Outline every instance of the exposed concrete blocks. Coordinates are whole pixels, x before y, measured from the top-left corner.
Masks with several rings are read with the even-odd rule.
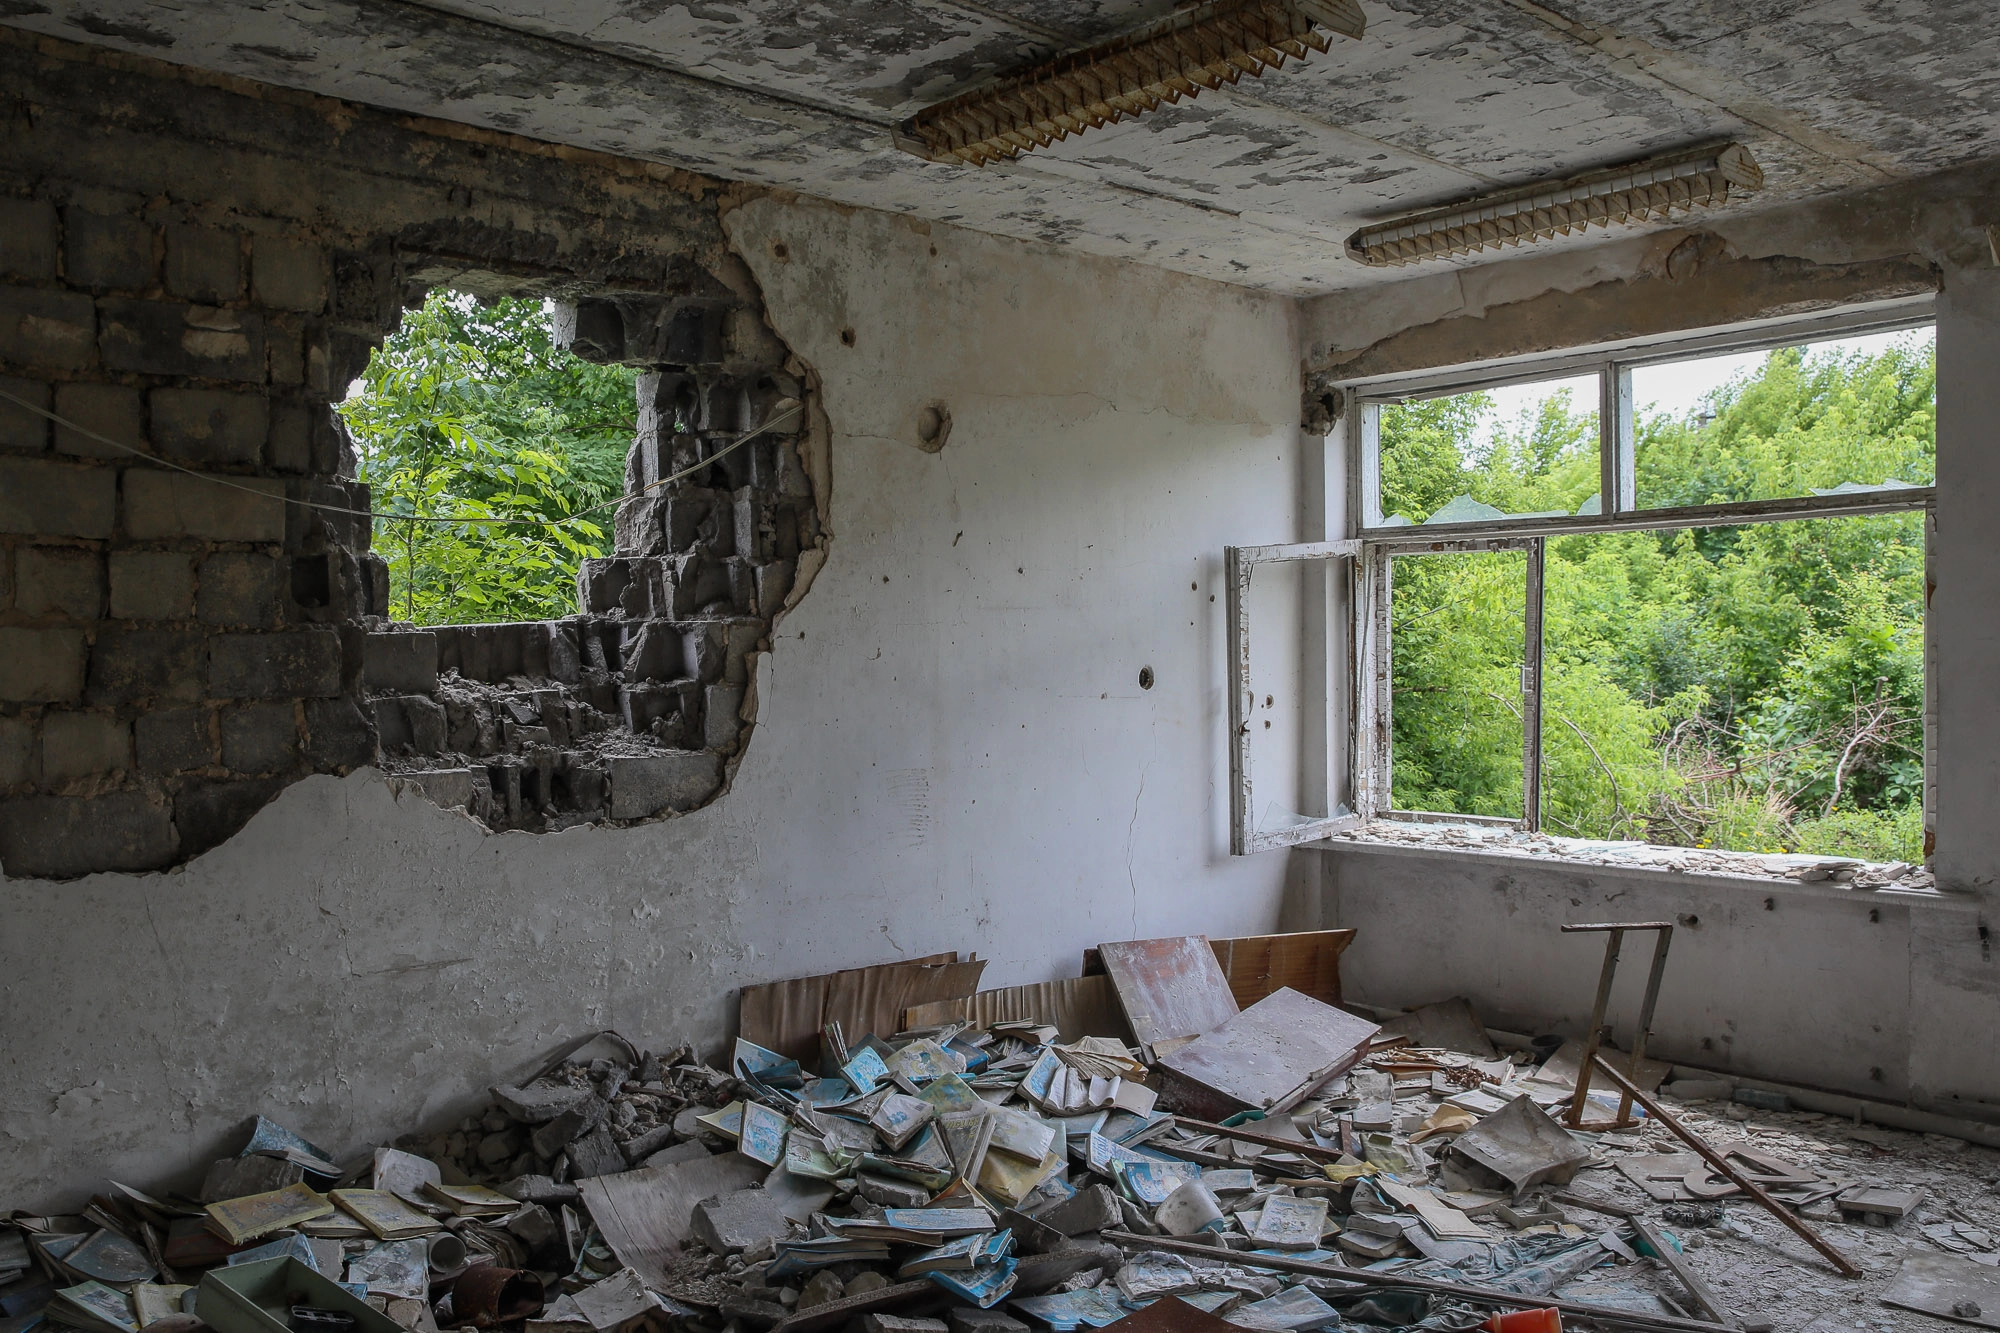
[[[77,702],[83,695],[86,644],[81,630],[13,627],[0,627],[0,703]]]
[[[186,628],[125,628],[109,624],[98,631],[91,651],[86,694],[91,704],[110,706],[196,700],[202,695],[208,639],[200,632]]]
[[[106,592],[103,556],[87,548],[27,546],[15,551],[15,610],[23,615],[40,618],[57,617],[80,621],[95,620],[101,615]]]
[[[330,697],[342,693],[342,657],[339,633],[331,628],[307,628],[271,634],[221,634],[210,639],[207,679],[209,697],[258,699]]]
[[[373,701],[373,711],[381,749],[386,753],[410,754],[428,756],[443,753],[447,746],[447,721],[445,708],[429,696],[421,695],[404,695],[379,698]]]
[[[109,615],[116,620],[166,621],[187,619],[194,614],[195,588],[194,561],[189,555],[174,551],[128,550],[109,553]]]
[[[33,281],[54,278],[56,271],[57,239],[56,210],[44,200],[0,198],[0,276]]]
[[[0,390],[32,406],[24,406],[5,398],[0,398],[0,450],[27,452],[39,452],[48,447],[51,422],[31,408],[50,410],[52,406],[53,387],[45,381],[0,375]]]
[[[426,631],[372,633],[365,636],[363,654],[363,688],[370,692],[391,691],[402,694],[431,694],[437,689],[439,652],[437,634]]]
[[[265,379],[264,322],[259,312],[165,301],[108,298],[98,302],[99,350],[103,365],[110,370],[156,375],[258,383]]]
[[[64,210],[65,254],[64,274],[69,285],[100,291],[146,291],[156,284],[158,268],[158,240],[154,228],[140,218],[127,214],[107,214],[74,205]]]
[[[266,308],[312,314],[323,310],[327,300],[328,276],[326,256],[320,248],[278,236],[260,234],[252,239],[251,262],[252,295],[257,304]]]
[[[383,152],[411,164],[453,154],[458,172],[498,171],[519,205],[507,227],[474,226],[391,171],[351,209],[292,208],[272,182],[297,169],[296,139],[266,135],[282,109],[160,72],[132,73],[88,151],[40,160],[0,198],[0,389],[26,402],[0,401],[0,861],[10,873],[59,876],[157,868],[217,846],[298,777],[377,764],[497,827],[544,830],[606,819],[656,819],[712,800],[744,735],[745,662],[789,588],[814,501],[792,441],[802,422],[716,458],[729,441],[805,391],[730,252],[711,189],[668,187],[649,200],[575,221],[577,190],[630,192],[592,164],[436,140],[392,117],[372,120],[367,149],[328,147],[364,183]],[[386,561],[371,551],[369,521],[306,506],[371,507],[331,408],[435,267],[406,258],[438,241],[468,272],[557,274],[560,290],[608,292],[564,311],[565,336],[584,356],[646,367],[630,471],[636,486],[695,470],[624,505],[613,525],[615,554],[579,571],[577,615],[526,624],[395,628]],[[180,125],[165,109],[192,95],[216,107],[217,144],[183,139],[185,190],[140,195],[109,145],[136,125]],[[12,89],[75,76],[56,62],[0,53]]]
[[[0,870],[13,877],[73,877],[97,871],[141,871],[161,868],[173,861],[179,846],[172,815],[163,798],[143,790],[124,790],[83,798],[40,796],[0,801]]]
[[[88,777],[120,772],[132,767],[132,725],[107,712],[49,712],[42,720],[41,780],[45,786],[57,787]]]
[[[180,707],[153,710],[139,715],[134,727],[137,765],[141,771],[153,774],[171,774],[214,766],[218,761],[218,750],[212,712],[201,708]]]
[[[721,757],[710,753],[690,751],[610,760],[610,816],[615,819],[638,819],[668,811],[685,811],[703,803],[719,789],[722,780]]]
[[[298,739],[297,706],[289,700],[236,705],[222,711],[220,721],[222,765],[239,773],[262,774],[290,769],[296,760]]]
[[[121,443],[131,450],[144,451],[147,443],[143,425],[142,393],[130,385],[70,382],[55,386],[54,413],[79,428],[58,424],[55,429],[55,446],[57,453],[82,458],[128,458],[133,455],[117,447]]]
[[[91,366],[96,352],[97,314],[95,302],[87,295],[43,288],[0,286],[0,362],[22,367],[80,371]]]
[[[167,292],[187,299],[209,303],[233,302],[243,294],[242,238],[236,232],[189,224],[169,227],[166,233],[164,284]]]
[[[97,539],[109,538],[114,526],[117,504],[117,474],[108,468],[74,466],[53,461],[0,457],[0,533]]]
[[[231,478],[226,486],[183,474],[139,467],[123,471],[123,521],[127,535],[139,541],[178,538],[228,542],[281,542],[286,535],[284,482],[253,478]]]
[[[0,716],[0,789],[19,788],[35,780],[33,764],[36,727],[34,721],[25,717]]]
[[[241,829],[243,825],[282,790],[287,780],[279,777],[197,780],[182,785],[174,800],[173,823],[181,856],[193,856],[214,848]]]
[[[269,403],[261,394],[199,389],[157,388],[150,395],[154,446],[163,455],[191,465],[255,465],[261,460],[271,427]]]
[[[279,562],[268,554],[223,551],[209,556],[200,563],[196,614],[204,624],[264,627],[274,625],[281,613],[281,579]]]

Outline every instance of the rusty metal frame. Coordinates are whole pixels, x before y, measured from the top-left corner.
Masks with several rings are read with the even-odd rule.
[[[1935,485],[1707,505],[1640,509],[1636,503],[1632,370],[1639,367],[1835,338],[1921,327],[1935,321],[1929,298],[1723,331],[1656,338],[1610,347],[1397,377],[1377,377],[1345,385],[1351,412],[1347,433],[1350,529],[1358,546],[1350,638],[1354,677],[1351,787],[1358,817],[1482,823],[1536,830],[1540,828],[1544,549],[1549,536],[1694,528],[1922,511],[1925,515],[1927,601],[1936,509]],[[1394,556],[1521,549],[1528,553],[1523,671],[1524,807],[1519,821],[1395,809],[1393,798],[1390,602]],[[1598,376],[1600,511],[1595,514],[1518,517],[1430,526],[1385,526],[1380,507],[1379,409],[1385,405],[1583,373]],[[1933,650],[1926,614],[1925,653],[1924,810],[1928,853],[1935,806],[1935,692]]]
[[[1352,567],[1361,551],[1361,542],[1351,539],[1323,542],[1224,548],[1226,611],[1229,640],[1229,696],[1231,828],[1231,854],[1240,856],[1298,844],[1355,827],[1362,821],[1358,814],[1330,815],[1280,830],[1262,831],[1255,829],[1251,753],[1251,725],[1254,697],[1251,683],[1250,628],[1248,621],[1248,595],[1253,572],[1259,564],[1319,562]],[[1339,804],[1328,792],[1329,808]],[[1350,680],[1355,659],[1350,651]]]

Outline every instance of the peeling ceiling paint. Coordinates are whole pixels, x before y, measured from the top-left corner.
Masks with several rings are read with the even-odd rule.
[[[1754,150],[1770,183],[1736,211],[1933,172],[2000,153],[2000,39],[1981,0],[1367,0],[1368,36],[1267,76],[986,169],[923,162],[890,146],[888,127],[920,108],[1022,63],[1089,42],[1168,11],[1159,0],[877,0],[839,5],[762,0],[199,0],[0,0],[0,22],[216,71],[739,179],[1269,290],[1308,295],[1396,279],[1345,258],[1341,242],[1362,222],[1506,184],[1574,172],[1705,139],[1740,138]]]

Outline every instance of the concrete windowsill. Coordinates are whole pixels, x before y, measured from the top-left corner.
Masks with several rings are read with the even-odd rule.
[[[1645,884],[1695,880],[1706,886],[1729,885],[1764,894],[1779,893],[1844,900],[1891,901],[1900,906],[1970,910],[1978,906],[1975,896],[1933,888],[1894,885],[1870,890],[1832,881],[1803,881],[1778,874],[1760,874],[1620,861],[1600,856],[1569,856],[1543,848],[1475,847],[1454,844],[1370,838],[1365,833],[1343,835],[1300,844],[1301,848],[1322,852],[1396,858],[1440,858],[1516,867],[1526,863],[1572,872],[1619,878],[1631,877]]]

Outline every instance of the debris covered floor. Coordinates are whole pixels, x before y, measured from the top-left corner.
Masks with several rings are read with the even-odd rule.
[[[2000,1283],[2000,1155],[1982,1147],[1792,1111],[1774,1094],[1624,1060],[1652,1114],[1617,1129],[1619,1090],[1594,1079],[1576,1131],[1565,1129],[1584,1050],[1551,1037],[1515,1053],[1496,1049],[1468,1003],[1452,999],[1377,1023],[1269,980],[1285,942],[1324,980],[1348,931],[1244,942],[1178,939],[1101,946],[1098,976],[973,994],[980,964],[926,960],[746,990],[743,1030],[804,1058],[743,1038],[712,1064],[686,1046],[659,1056],[606,1032],[573,1044],[531,1078],[494,1088],[484,1112],[377,1147],[322,1148],[259,1116],[238,1156],[216,1161],[197,1185],[113,1182],[71,1215],[12,1215],[0,1238],[0,1332],[28,1333],[44,1323],[107,1333],[385,1333],[502,1327],[527,1333],[1064,1333],[1075,1328],[1474,1329],[1511,1308],[1520,1328],[1829,1330],[1942,1326],[1904,1303],[1997,1327]],[[1861,1270],[1848,1277],[1745,1192],[1747,1178]],[[1260,946],[1262,987],[1221,969],[1243,942]],[[883,1037],[846,1027],[886,1008],[906,1021]]]

